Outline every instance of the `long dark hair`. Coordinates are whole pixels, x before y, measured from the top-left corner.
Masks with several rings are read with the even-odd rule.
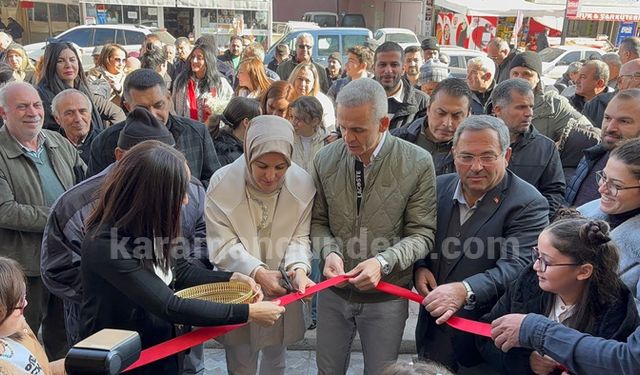
[[[186,160],[183,154],[172,147],[158,141],[149,140],[140,143],[129,150],[106,178],[101,189],[98,204],[88,218],[86,224],[86,228],[107,225],[115,227],[121,233],[134,238],[163,238],[162,253],[153,255],[154,263],[167,271],[170,265],[170,254],[172,242],[180,235],[180,215],[182,203],[187,191],[189,180]]]
[[[196,44],[193,48],[187,59],[187,63],[184,70],[176,77],[175,87],[182,88],[186,86],[193,73],[191,66],[191,60],[196,50],[201,50],[203,54],[206,70],[204,78],[199,81],[198,87],[201,92],[209,91],[214,86],[220,89],[222,77],[217,68],[217,60],[214,48],[207,44]]]
[[[595,320],[599,312],[609,304],[619,299],[619,293],[622,287],[622,283],[617,273],[619,265],[619,255],[618,248],[609,236],[609,225],[603,220],[591,220],[583,218],[571,218],[556,221],[543,230],[550,234],[550,242],[559,252],[571,258],[578,265],[590,264],[594,267],[591,277],[587,280],[581,297],[576,305],[574,315],[568,319],[566,324],[582,332],[588,331],[595,324]],[[548,306],[546,313],[550,313],[552,306]]]
[[[69,88],[74,88],[82,92],[90,98],[92,97],[85,79],[85,73],[83,69],[82,62],[75,48],[69,43],[65,42],[49,43],[45,49],[43,60],[43,70],[38,85],[44,87],[56,95],[62,91]],[[58,59],[62,51],[67,49],[70,49],[74,54],[78,63],[78,72],[77,76],[74,80],[74,87],[67,87],[58,75],[56,67]]]
[[[252,99],[243,97],[233,97],[229,102],[222,114],[210,117],[208,123],[209,132],[214,139],[218,137],[220,130],[220,122],[222,122],[228,127],[234,131],[244,119],[250,120],[257,116],[261,115],[260,103],[256,99]]]

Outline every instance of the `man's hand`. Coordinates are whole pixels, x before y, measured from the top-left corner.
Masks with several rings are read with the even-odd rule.
[[[261,288],[266,296],[274,298],[282,296],[288,293],[280,284],[280,280],[282,279],[282,274],[278,271],[267,270],[263,268],[259,268],[255,273],[254,277],[257,283],[260,284]]]
[[[260,284],[256,283],[256,281],[252,278],[243,274],[238,272],[234,272],[230,278],[230,280],[239,281],[248,284],[255,293],[256,297],[256,302],[262,300],[263,296]]]
[[[508,314],[493,321],[491,325],[492,327],[491,334],[496,346],[503,351],[506,352],[512,348],[520,346],[519,337],[521,325],[526,316],[523,314]]]
[[[304,269],[299,268],[289,274],[291,281],[293,287],[301,293],[305,293],[305,289],[312,286],[316,284],[308,278]]]
[[[460,282],[444,284],[437,287],[426,296],[422,303],[433,317],[437,317],[436,324],[443,324],[459,310],[465,303],[467,293],[464,285]]]
[[[547,375],[553,372],[559,364],[558,362],[547,356],[540,355],[537,351],[533,351],[529,357],[529,361],[531,369],[536,375]]]
[[[380,262],[375,258],[370,258],[360,263],[347,274],[347,276],[353,277],[348,281],[360,290],[368,290],[373,289],[376,287],[382,276],[381,269],[382,268]]]
[[[423,296],[427,295],[437,287],[437,283],[433,274],[429,269],[424,267],[421,267],[416,270],[414,277],[414,285],[419,294]]]

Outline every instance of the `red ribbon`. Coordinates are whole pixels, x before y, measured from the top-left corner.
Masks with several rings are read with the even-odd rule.
[[[142,351],[138,360],[123,372],[129,371],[186,350],[192,347],[203,343],[208,340],[216,338],[247,324],[241,324],[210,327],[204,327],[148,348]],[[284,306],[312,295],[320,291],[347,281],[350,277],[342,275],[324,281],[306,289],[304,293],[291,293],[278,299],[280,305]],[[457,317],[452,317],[446,322],[449,326],[462,331],[491,338],[491,326],[487,323],[483,323]],[[424,299],[420,295],[404,288],[381,281],[377,287],[379,291],[420,303]]]

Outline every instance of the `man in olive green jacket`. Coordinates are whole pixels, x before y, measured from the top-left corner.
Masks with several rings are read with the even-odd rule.
[[[435,174],[431,156],[426,150],[388,134],[387,99],[383,86],[371,79],[363,78],[346,84],[337,97],[337,115],[343,138],[321,149],[315,158],[312,172],[317,190],[312,218],[311,233],[314,250],[321,256],[324,277],[330,278],[345,273],[353,277],[347,287],[337,287],[320,293],[318,303],[317,363],[320,374],[343,374],[347,372],[350,347],[355,333],[359,333],[364,350],[365,374],[378,374],[386,362],[396,361],[408,312],[407,301],[371,289],[381,280],[411,289],[413,262],[426,256],[433,247],[436,223]]]
[[[82,179],[86,168],[77,151],[67,140],[57,133],[42,129],[44,114],[44,108],[38,93],[31,85],[24,83],[11,83],[0,90],[0,114],[6,124],[0,131],[0,256],[13,258],[21,264],[27,277],[27,299],[29,307],[25,311],[26,320],[34,332],[38,332],[41,323],[44,344],[50,359],[58,359],[66,353],[66,338],[62,316],[62,302],[49,294],[40,277],[40,250],[43,233],[52,204],[59,195]]]

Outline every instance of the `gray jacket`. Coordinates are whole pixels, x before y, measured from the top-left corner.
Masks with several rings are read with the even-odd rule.
[[[107,175],[116,164],[112,164],[99,174],[75,186],[60,196],[52,208],[43,236],[41,258],[41,272],[44,283],[50,291],[64,301],[66,326],[69,342],[76,343],[79,338],[79,308],[82,301],[81,258],[81,246],[86,232],[84,222],[98,202],[97,194]],[[185,255],[193,263],[209,267],[204,216],[205,191],[199,181],[192,179],[188,190],[189,202],[181,212],[182,236],[189,244],[189,253]]]

